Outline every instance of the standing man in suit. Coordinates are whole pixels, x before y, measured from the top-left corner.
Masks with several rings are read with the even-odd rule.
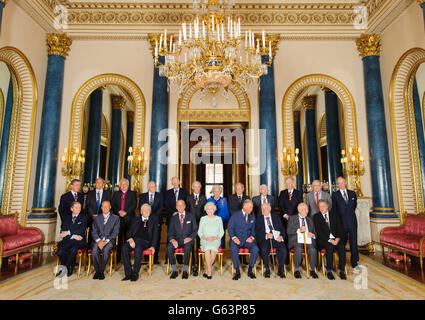
[[[318,203],[320,199],[321,199],[325,200],[328,204],[329,209],[331,212],[332,208],[332,203],[331,196],[326,192],[322,190],[322,186],[320,181],[315,179],[312,183],[312,187],[313,191],[307,194],[306,198],[306,202],[308,206],[309,212],[309,216],[312,218],[315,214],[319,212],[319,208]]]
[[[229,203],[230,217],[231,217],[233,213],[242,210],[243,204],[245,200],[250,199],[249,196],[245,195],[244,193],[245,189],[243,184],[239,181],[235,186],[235,194],[232,194],[229,198]]]
[[[92,230],[92,238],[94,242],[92,249],[92,257],[93,265],[96,271],[93,278],[94,279],[105,280],[104,270],[110,257],[110,250],[115,247],[115,242],[120,230],[120,220],[118,216],[111,213],[111,205],[109,201],[104,201],[101,206],[102,214],[97,216],[93,221]],[[100,262],[100,251],[102,251],[102,258]]]
[[[124,263],[125,276],[122,281],[132,280],[130,281],[137,281],[139,277],[139,273],[144,250],[150,250],[155,254],[155,249],[158,238],[157,234],[159,230],[158,224],[159,224],[157,215],[151,215],[151,205],[144,203],[141,208],[141,215],[138,217],[134,217],[126,236],[126,241],[123,246],[122,250]],[[130,254],[134,249],[134,268],[132,268]]]
[[[121,258],[121,248],[124,241],[125,236],[127,232],[131,221],[135,215],[134,211],[137,207],[137,196],[135,191],[129,190],[129,180],[124,178],[120,180],[119,187],[120,185],[120,191],[114,193],[112,197],[112,212],[116,215],[120,217],[120,224],[119,241],[117,251],[117,262],[120,262]]]
[[[201,194],[201,190],[202,186],[199,181],[194,181],[192,184],[192,194],[187,197],[186,202],[187,206],[187,210],[192,213],[195,217],[198,229],[201,217],[206,215],[204,208],[207,201],[205,195]],[[193,250],[192,257],[193,267],[192,272],[194,276],[198,276],[198,250],[200,247],[200,239],[198,235],[196,238],[196,245],[193,246]]]
[[[285,179],[286,189],[280,192],[278,203],[279,202],[280,211],[284,226],[286,226],[290,216],[297,215],[297,207],[299,203],[303,202],[303,197],[302,192],[294,188],[295,184],[293,177],[288,177]]]
[[[241,277],[240,274],[238,252],[240,248],[245,248],[250,250],[250,258],[248,272],[248,276],[252,279],[256,278],[252,270],[255,265],[259,251],[259,249],[255,242],[255,218],[250,214],[253,210],[253,204],[251,200],[248,199],[244,201],[242,209],[234,213],[231,217],[228,224],[228,231],[230,239],[229,244],[233,263],[235,270],[235,274],[232,279],[237,280]]]
[[[260,249],[260,253],[265,267],[265,278],[270,278],[269,257],[271,246],[276,250],[276,256],[279,263],[278,276],[281,278],[285,278],[284,268],[288,253],[284,240],[286,232],[279,217],[275,214],[271,214],[271,207],[270,203],[266,202],[261,205],[262,214],[257,215],[255,226],[256,226],[256,235],[257,243]],[[276,237],[272,231],[278,231],[280,234]]]
[[[175,248],[183,248],[184,254],[183,260],[184,264],[182,279],[188,279],[188,272],[190,257],[190,255],[198,229],[196,222],[195,216],[189,212],[185,212],[186,205],[184,200],[178,200],[176,205],[177,213],[170,218],[167,237],[168,239],[167,254],[169,258],[172,270],[172,273],[170,279],[174,279],[178,277],[178,272],[174,255]]]
[[[307,254],[310,266],[310,276],[315,279],[319,278],[315,271],[317,263],[317,253],[315,239],[315,230],[312,218],[308,216],[308,206],[304,203],[300,203],[297,208],[298,212],[298,215],[294,215],[289,218],[287,228],[289,249],[294,249],[294,276],[298,279],[302,277],[299,271],[300,264],[302,264],[303,254],[305,250],[304,244],[303,233],[305,234]],[[307,243],[308,239],[311,239],[311,244]]]
[[[323,200],[319,200],[319,207],[320,213],[316,214],[313,218],[319,250],[326,249],[326,261],[327,275],[328,279],[333,280],[335,279],[332,273],[333,263],[334,265],[333,256],[334,251],[336,250],[338,254],[339,266],[339,275],[341,279],[346,280],[345,270],[346,260],[345,244],[341,241],[344,230],[338,214],[333,211],[329,211],[327,202]]]
[[[167,218],[166,222],[167,226],[169,225],[169,221],[173,214],[177,211],[176,206],[177,201],[180,200],[186,201],[188,194],[187,190],[180,188],[180,182],[179,178],[175,177],[173,177],[171,181],[173,186],[171,189],[167,190],[164,196],[164,205],[167,212]]]
[[[70,209],[72,203],[76,201],[81,203],[82,207],[84,203],[84,194],[80,193],[81,187],[81,181],[78,179],[73,179],[70,184],[70,191],[66,193],[61,196],[59,205],[58,209],[61,220],[61,229],[62,229],[64,222],[71,217],[72,213]]]
[[[254,209],[254,213],[257,218],[262,212],[262,204],[267,203],[269,203],[272,212],[273,212],[275,204],[274,198],[273,196],[268,194],[268,189],[267,185],[263,184],[259,187],[260,195],[253,197],[252,202],[253,200]]]
[[[355,192],[346,188],[346,180],[342,177],[337,177],[337,183],[339,191],[333,193],[333,203],[335,212],[338,213],[342,223],[344,229],[341,241],[345,247],[348,237],[349,241],[351,254],[351,264],[353,268],[357,271],[361,270],[359,266],[358,267],[359,256],[357,238],[357,219],[355,211],[357,206],[357,197]]]
[[[74,200],[71,204],[70,209],[72,213],[70,219],[65,220],[61,229],[60,236],[60,240],[58,243],[57,255],[61,265],[65,265],[67,268],[67,275],[68,277],[72,275],[74,269],[75,261],[78,250],[87,246],[86,239],[87,216],[81,213],[82,206],[80,202]]]
[[[102,213],[101,208],[101,203],[104,201],[111,201],[111,190],[104,190],[105,182],[103,178],[100,177],[96,179],[95,185],[95,189],[88,192],[86,202],[86,211],[89,217],[91,218],[89,222],[90,226],[93,220],[98,215]]]
[[[163,199],[162,194],[156,191],[157,187],[155,181],[150,181],[148,184],[148,192],[141,194],[140,199],[139,206],[142,208],[144,204],[149,204],[151,208],[151,216],[156,216],[158,219],[158,232],[155,233],[158,239],[155,240],[154,264],[159,264],[159,260],[158,255],[160,247],[160,243],[162,227],[162,217]],[[142,212],[141,208],[139,212]]]

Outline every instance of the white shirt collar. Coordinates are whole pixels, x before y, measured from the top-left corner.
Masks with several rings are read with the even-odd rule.
[[[288,191],[288,193],[292,193],[294,189],[293,188],[291,189],[287,189]]]
[[[106,213],[108,214],[103,213],[104,218],[108,218],[110,216],[110,212]]]

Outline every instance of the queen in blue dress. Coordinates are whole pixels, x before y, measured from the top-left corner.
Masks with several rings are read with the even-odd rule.
[[[217,209],[215,213],[215,215],[219,216],[222,220],[223,224],[223,226],[226,226],[229,219],[229,215],[228,202],[226,198],[221,196],[222,191],[222,187],[220,186],[214,186],[212,190],[213,196],[208,199],[207,202],[213,202],[215,205]],[[224,235],[221,240],[221,247],[225,249],[225,235]]]

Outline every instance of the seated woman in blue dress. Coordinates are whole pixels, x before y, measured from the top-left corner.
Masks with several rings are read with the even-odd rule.
[[[207,202],[211,202],[214,203],[217,209],[214,215],[218,215],[222,220],[223,224],[223,226],[227,226],[227,223],[229,219],[229,215],[228,202],[226,198],[221,196],[222,191],[222,187],[220,186],[214,186],[212,190],[213,196],[208,199]],[[225,235],[224,235],[221,240],[221,247],[225,249]]]

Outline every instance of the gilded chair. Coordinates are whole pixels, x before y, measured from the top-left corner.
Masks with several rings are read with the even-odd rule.
[[[109,272],[109,276],[112,276],[112,269],[114,264],[115,266],[115,270],[117,267],[117,253],[118,239],[118,235],[115,240],[116,243],[115,248],[112,248],[109,253],[110,254],[109,265],[110,263]],[[89,249],[87,250],[88,254],[88,261],[87,276],[91,275],[90,274],[91,262],[91,249]],[[104,253],[101,251],[99,251],[99,254],[101,255]]]
[[[323,276],[326,276],[326,271],[324,262],[326,253],[326,249],[322,249],[320,252],[318,265],[320,265],[321,263]],[[337,251],[334,251],[333,255],[334,259],[334,265],[333,267],[336,271],[337,265],[337,258],[339,259]],[[347,268],[345,265],[345,269],[344,271],[346,276],[348,275]]]
[[[247,256],[249,261],[250,258],[250,254],[251,256],[249,249],[244,248],[240,248],[238,251],[238,255],[241,256]],[[232,278],[234,275],[235,271],[233,261],[232,262]],[[256,276],[256,261],[253,268],[253,271]]]
[[[204,273],[206,269],[205,255],[205,251],[204,253],[200,247],[198,250],[198,272],[200,275],[201,271],[201,265],[203,262],[204,269]],[[222,277],[223,269],[223,250],[220,246],[218,249],[217,256],[217,258],[220,269],[220,274]]]
[[[277,271],[276,254],[276,248],[273,248],[273,251],[271,248],[269,254],[268,258],[269,260],[270,256],[274,256],[275,262],[275,272]],[[264,266],[263,259],[261,259],[261,275],[264,276]],[[286,270],[286,267],[284,267],[284,268],[285,278],[287,274]]]
[[[184,257],[184,253],[183,248],[178,248],[174,250],[174,257],[176,260],[177,255],[180,255]],[[170,273],[171,266],[170,264],[170,260],[167,256],[167,262],[168,260],[167,267],[166,275],[169,275]],[[192,263],[192,252],[191,250],[189,261],[189,265],[188,274],[190,274],[191,267]]]
[[[294,276],[295,269],[294,264],[294,256],[295,250],[293,247],[289,252],[289,262],[291,266],[292,275]],[[306,270],[309,274],[310,268],[310,266],[309,266],[306,261]],[[303,256],[305,260],[305,253],[303,249]],[[320,259],[319,257],[319,261],[320,263]],[[316,269],[315,271],[317,271]]]
[[[146,264],[147,263],[149,267],[148,269],[149,271],[149,276],[151,276],[152,275],[153,265],[154,254],[152,250],[144,250],[142,254],[142,264]],[[132,257],[134,261],[134,250],[133,250],[129,253],[131,254],[131,259]],[[148,256],[149,258],[147,262],[144,261],[144,256]]]

